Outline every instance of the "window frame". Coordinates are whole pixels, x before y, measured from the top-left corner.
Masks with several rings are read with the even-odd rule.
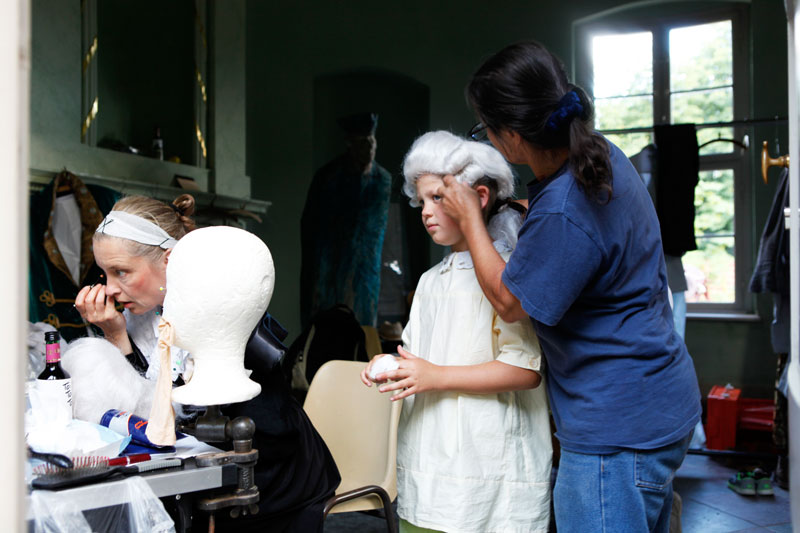
[[[732,127],[734,139],[754,138],[754,125],[746,123],[751,111],[750,98],[750,55],[749,12],[746,5],[737,2],[709,8],[708,4],[692,6],[687,3],[677,3],[655,6],[650,2],[641,2],[592,15],[574,22],[572,30],[573,46],[573,79],[593,96],[592,38],[599,35],[650,31],[653,37],[653,124],[671,124],[669,72],[669,33],[671,29],[726,20],[731,20],[733,64],[733,119],[730,123],[716,122],[713,127]],[[700,155],[700,171],[732,169],[734,184],[735,302],[707,302],[687,303],[687,317],[753,315],[755,301],[748,288],[754,260],[754,232],[752,196],[752,166],[753,143],[746,151],[734,145],[731,153]],[[619,133],[654,132],[652,127],[606,130],[602,133]],[[708,126],[698,125],[698,130]]]

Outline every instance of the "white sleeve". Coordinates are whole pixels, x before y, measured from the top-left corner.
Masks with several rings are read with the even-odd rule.
[[[494,312],[493,326],[496,360],[515,366],[536,371],[541,374],[543,370],[543,360],[540,344],[529,319],[525,319],[512,323],[506,323]]]

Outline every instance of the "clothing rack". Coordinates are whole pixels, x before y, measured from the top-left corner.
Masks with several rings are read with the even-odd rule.
[[[711,140],[699,145],[698,148],[699,149],[711,144],[719,142],[724,142],[731,143],[745,150],[749,149],[749,139],[747,135],[744,136],[744,142],[733,139],[719,137]]]
[[[785,168],[789,168],[790,162],[790,157],[788,154],[773,158],[769,156],[768,141],[763,141],[761,156],[761,165],[762,179],[766,185],[768,182],[768,169],[773,166],[777,166]]]
[[[724,127],[733,126],[746,126],[762,124],[787,123],[787,118],[777,116],[773,118],[743,119],[722,122],[708,123],[704,123],[694,124],[698,128]],[[599,130],[604,134],[616,134],[639,133],[651,132],[655,126],[666,125],[668,124],[658,124],[648,127],[644,127],[617,129]]]

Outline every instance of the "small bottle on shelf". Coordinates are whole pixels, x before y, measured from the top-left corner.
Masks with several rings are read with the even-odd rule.
[[[163,140],[161,134],[160,127],[156,126],[151,148],[152,156],[153,157],[160,160],[164,160],[164,149]]]

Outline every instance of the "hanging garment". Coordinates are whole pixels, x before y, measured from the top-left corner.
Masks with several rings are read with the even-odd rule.
[[[659,205],[657,191],[659,181],[658,176],[658,150],[655,145],[649,144],[630,159],[646,186],[658,213]],[[665,260],[667,268],[668,285],[673,294],[686,291],[688,287],[685,276],[682,261],[680,256],[671,255],[665,251]],[[664,242],[664,226],[662,222],[662,242]],[[666,211],[670,206],[661,206]]]
[[[695,126],[691,124],[654,126],[655,142],[657,149],[656,209],[661,229],[664,254],[681,257],[685,252],[697,249],[694,233],[695,210],[694,205],[694,192],[699,179],[699,153]]]
[[[29,271],[29,322],[47,322],[59,330],[63,339],[70,340],[87,335],[87,325],[73,305],[78,292],[84,285],[96,283],[103,271],[95,264],[92,249],[92,237],[97,227],[121,195],[116,191],[102,186],[86,185],[73,174],[65,171],[57,175],[50,184],[40,191],[30,196]],[[58,191],[73,195],[78,208],[79,220],[77,224],[68,202],[59,202]]]
[[[754,293],[772,292],[774,304],[771,331],[772,344],[774,353],[788,353],[790,349],[789,242],[789,233],[784,224],[784,209],[789,207],[789,186],[788,170],[784,168],[761,236],[757,261],[749,285],[750,291]]]
[[[380,284],[381,256],[387,220],[391,189],[391,175],[374,161],[371,170],[363,175],[354,168],[346,154],[326,165],[316,173],[309,190],[301,221],[302,262],[301,267],[301,318],[303,327],[307,326],[311,317],[320,311],[341,303],[353,309],[360,324],[375,325]]]

